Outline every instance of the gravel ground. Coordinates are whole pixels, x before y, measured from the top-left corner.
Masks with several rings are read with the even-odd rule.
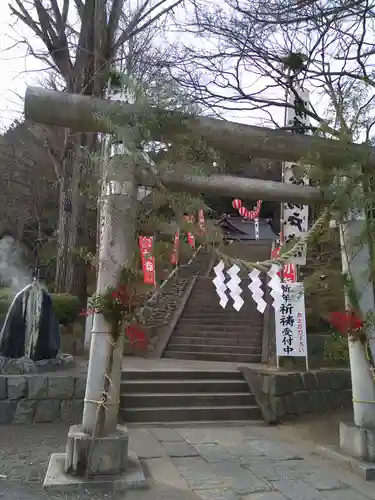
[[[64,452],[69,425],[61,424],[28,425],[28,426],[7,425],[0,426],[0,499],[9,500],[69,500],[86,500],[98,498],[105,500],[113,498],[113,495],[106,495],[102,493],[95,493],[89,492],[62,494],[47,492],[42,489],[42,484],[47,468],[51,453],[58,452]]]
[[[24,483],[39,483],[43,480],[51,453],[64,451],[69,426],[62,424],[39,424],[35,425],[19,426],[13,425],[9,426],[5,425],[0,427],[0,444],[1,448],[0,465],[0,474],[7,477],[5,478],[11,482]]]

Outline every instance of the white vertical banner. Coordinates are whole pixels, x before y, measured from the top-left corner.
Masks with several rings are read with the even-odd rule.
[[[308,205],[294,204],[296,203],[283,203],[281,209],[281,230],[280,234],[281,244],[285,244],[289,241],[302,236],[308,231],[309,209]],[[309,105],[309,92],[298,90],[298,98],[293,91],[289,93],[288,103],[293,104],[293,108],[287,108],[286,119],[286,126],[292,129],[292,133],[305,133],[305,127],[309,125],[309,118],[303,110]],[[309,185],[309,179],[304,175],[300,176],[298,164],[291,162],[283,162],[283,182],[290,184],[301,185]],[[306,264],[306,248],[299,252],[290,261],[301,266]]]
[[[276,353],[277,357],[305,357],[307,369],[308,367],[308,359],[306,327],[304,287],[303,283],[284,283],[281,285],[282,291],[281,300],[281,304],[279,309],[275,311],[276,343]]]

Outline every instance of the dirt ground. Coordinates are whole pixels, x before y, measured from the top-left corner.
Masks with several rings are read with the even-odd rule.
[[[353,421],[353,413],[351,409],[346,409],[344,410],[331,411],[327,414],[323,415],[307,415],[299,417],[298,421],[286,422],[279,427],[281,431],[292,438],[313,444],[319,444],[329,446],[339,446],[339,421]]]

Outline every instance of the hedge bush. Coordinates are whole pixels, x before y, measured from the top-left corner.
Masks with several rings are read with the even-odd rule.
[[[52,294],[51,296],[55,313],[58,319],[60,324],[72,323],[76,321],[79,315],[81,309],[78,297],[72,295],[66,294]]]
[[[9,299],[11,296],[11,292],[9,288],[0,288],[0,300],[9,300]]]
[[[8,300],[0,299],[0,316],[5,316],[8,310],[9,306],[9,302]]]
[[[6,314],[8,310],[11,299],[11,297],[10,290],[6,288],[0,288],[0,316],[5,317]]]
[[[67,294],[51,294],[54,310],[60,324],[72,323],[76,321],[80,312],[80,308],[79,299],[75,296]],[[0,316],[5,316],[12,300],[12,295],[9,289],[2,288],[4,289],[0,289]]]

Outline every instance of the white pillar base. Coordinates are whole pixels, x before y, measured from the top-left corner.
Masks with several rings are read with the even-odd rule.
[[[375,463],[375,429],[371,429],[357,426],[354,423],[340,422],[339,432],[340,436],[340,447],[343,452],[355,458],[369,462]]]
[[[65,470],[66,453],[52,453],[43,485],[44,489],[56,492],[72,492],[92,490],[92,491],[103,490],[106,492],[125,491],[138,488],[148,488],[148,484],[141,465],[136,454],[129,450],[127,468],[124,472],[114,475],[94,475],[88,479],[67,474]]]
[[[66,453],[58,453],[52,454],[45,479],[43,484],[44,488],[56,491],[75,491],[85,489],[121,491],[142,487],[147,487],[146,479],[141,465],[136,454],[128,449],[129,438],[126,426],[118,425],[115,431],[103,437],[95,438],[94,446],[91,454],[92,437],[84,432],[81,425],[70,426],[67,445]]]

